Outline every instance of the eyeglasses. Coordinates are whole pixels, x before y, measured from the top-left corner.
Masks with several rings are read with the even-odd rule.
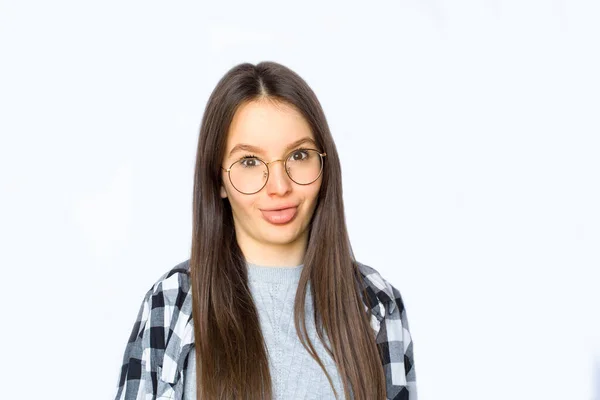
[[[269,177],[269,164],[284,160],[284,168],[289,178],[294,182],[300,185],[307,185],[316,181],[321,175],[323,168],[323,158],[327,153],[321,153],[315,149],[296,149],[289,153],[285,158],[266,162],[255,156],[246,156],[235,162],[227,169],[221,167],[224,171],[228,172],[229,179],[233,187],[242,194],[253,194],[258,192],[263,189],[267,182]]]

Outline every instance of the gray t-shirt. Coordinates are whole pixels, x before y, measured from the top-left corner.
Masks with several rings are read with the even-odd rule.
[[[267,348],[272,382],[274,399],[335,399],[334,393],[325,375],[318,364],[308,353],[302,345],[297,335],[294,323],[294,303],[296,291],[303,265],[292,267],[270,267],[248,264],[249,284],[254,301],[258,310],[261,327]],[[317,335],[313,318],[313,303],[309,285],[306,297],[306,318],[308,334],[318,354],[331,377],[338,394],[338,398],[343,399],[343,385],[335,364],[323,346]],[[184,380],[184,400],[196,400],[196,385],[195,350],[191,349],[188,362],[188,368]]]

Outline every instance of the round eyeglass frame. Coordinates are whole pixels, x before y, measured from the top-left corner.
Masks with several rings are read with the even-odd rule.
[[[270,164],[280,161],[284,161],[284,169],[288,177],[295,183],[299,185],[307,185],[311,184],[317,180],[321,176],[323,172],[324,162],[323,158],[327,156],[326,152],[321,153],[316,149],[296,149],[291,151],[286,155],[284,159],[278,159],[267,162],[258,157],[254,157],[265,165],[267,169],[267,174],[266,179],[263,185],[257,191],[249,193],[243,192],[238,189],[233,183],[231,179],[231,170],[234,165],[244,160],[244,158],[238,160],[232,163],[229,168],[223,168],[221,165],[221,168],[228,173],[229,180],[232,186],[239,192],[246,195],[250,195],[255,194],[261,191],[266,185],[270,176],[270,172],[269,165]],[[291,155],[295,152],[301,150],[306,150],[315,151],[320,156],[320,160],[321,166],[320,171],[316,178],[312,181],[307,183],[300,183],[296,181],[291,177],[287,167],[287,161]]]

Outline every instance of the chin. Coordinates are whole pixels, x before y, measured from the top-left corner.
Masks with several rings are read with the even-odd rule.
[[[299,239],[301,232],[299,232],[295,226],[271,226],[263,233],[263,237],[265,242],[279,245],[284,245],[292,243]]]
[[[295,234],[281,233],[280,234],[274,233],[270,233],[263,236],[265,241],[265,242],[278,245],[286,245],[295,242],[300,236]]]

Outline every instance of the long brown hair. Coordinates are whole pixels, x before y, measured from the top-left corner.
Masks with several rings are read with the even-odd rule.
[[[318,336],[336,364],[344,386],[345,399],[373,400],[385,398],[385,378],[379,354],[359,284],[360,274],[353,255],[346,228],[342,195],[341,169],[337,151],[321,106],[314,93],[303,79],[287,67],[273,62],[262,62],[256,65],[245,63],[231,68],[218,83],[208,101],[201,124],[195,169],[193,201],[193,233],[190,263],[196,359],[198,399],[272,399],[272,390],[267,353],[259,322],[259,316],[249,289],[246,262],[237,242],[229,200],[220,198],[221,168],[229,126],[238,107],[245,102],[265,98],[294,106],[310,125],[319,149],[327,153],[317,205],[309,228],[309,237],[294,307],[295,328],[303,345],[324,371],[333,389],[332,381],[308,336],[305,318],[305,295],[309,286],[314,300],[314,318]],[[331,348],[325,345],[324,334],[330,340]]]

